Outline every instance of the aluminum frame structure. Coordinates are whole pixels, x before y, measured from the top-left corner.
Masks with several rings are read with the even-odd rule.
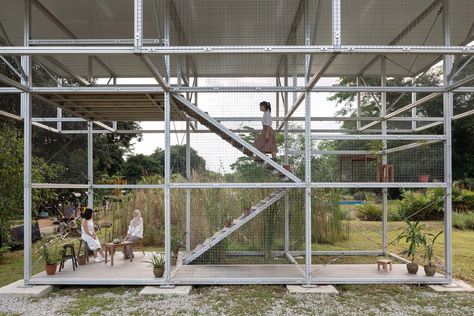
[[[343,45],[341,26],[342,21],[341,0],[331,0],[332,14],[332,45],[314,45],[309,22],[308,0],[301,0],[302,11],[295,17],[293,25],[304,29],[304,43],[290,43],[286,45],[245,46],[174,46],[170,41],[170,30],[175,16],[171,14],[173,0],[165,0],[164,13],[164,39],[145,39],[143,33],[143,0],[134,0],[134,35],[127,39],[79,39],[50,13],[49,18],[69,35],[70,39],[31,39],[31,5],[38,5],[39,0],[24,0],[24,30],[22,46],[0,46],[0,55],[21,55],[22,76],[20,82],[1,76],[0,81],[7,86],[0,88],[0,93],[21,93],[21,116],[1,111],[0,115],[24,121],[24,222],[25,226],[24,279],[25,286],[36,284],[146,284],[172,285],[185,283],[208,284],[250,284],[281,284],[384,283],[450,283],[452,279],[452,210],[451,121],[474,113],[470,111],[453,116],[453,93],[474,93],[474,88],[466,85],[474,80],[474,73],[455,83],[450,75],[453,68],[454,54],[474,55],[474,47],[467,42],[463,45],[451,45],[449,0],[434,0],[426,10],[431,11],[442,4],[443,34],[444,41],[442,46],[418,46],[400,45],[399,41],[424,18],[423,13],[405,29],[388,45]],[[143,280],[128,278],[121,280],[97,280],[93,279],[61,281],[46,278],[32,279],[31,207],[33,189],[56,188],[86,189],[88,193],[88,206],[93,206],[93,189],[164,189],[165,207],[165,273],[163,279]],[[190,191],[194,188],[298,188],[305,190],[305,249],[302,253],[289,251],[289,212],[288,199],[285,197],[285,244],[283,253],[291,260],[293,255],[304,255],[306,260],[301,278],[277,278],[227,279],[204,278],[191,281],[175,280],[170,264],[171,247],[170,196],[172,189],[186,189],[186,250],[190,252]],[[284,160],[288,162],[289,149],[286,141],[290,132],[305,133],[305,179],[299,182],[251,183],[170,183],[170,125],[173,94],[186,94],[187,99],[197,105],[198,94],[206,92],[220,93],[241,92],[251,93],[276,92],[278,101],[277,128],[285,134]],[[92,144],[94,135],[104,133],[137,133],[132,130],[118,130],[116,121],[110,126],[98,117],[88,119],[81,117],[65,118],[58,106],[58,117],[32,118],[32,97],[40,97],[48,93],[81,95],[91,93],[116,94],[135,94],[162,93],[164,97],[164,130],[141,130],[140,133],[164,133],[165,145],[165,184],[127,185],[97,184],[93,182],[93,157]],[[394,255],[387,252],[387,188],[431,188],[445,188],[445,276],[441,278],[394,279],[390,278],[350,278],[345,280],[317,277],[312,269],[312,255]],[[418,182],[313,182],[311,175],[311,158],[314,153],[326,154],[322,151],[312,151],[313,140],[381,140],[386,143],[382,153],[385,163],[387,153],[412,148],[408,145],[387,149],[386,140],[442,142],[444,147],[444,181],[428,183]],[[335,252],[313,251],[311,243],[311,190],[321,188],[378,188],[383,190],[383,216],[382,249],[374,251],[343,251]],[[117,75],[109,69],[113,85],[88,85],[89,81],[82,81],[86,85],[79,86],[37,87],[32,85],[32,57],[68,55],[89,55],[105,68],[109,67],[99,59],[103,55],[137,55],[156,81],[157,85],[137,85],[129,86],[116,84]],[[285,54],[289,56],[304,55],[304,85],[298,86],[299,75],[295,68],[290,75],[288,58],[283,58],[277,70],[277,84],[273,86],[226,87],[222,86],[199,87],[196,82],[199,77],[193,62],[186,64],[186,70],[182,72],[181,65],[177,71],[178,85],[171,84],[172,72],[170,58],[177,58],[213,54]],[[60,133],[87,133],[88,145],[88,182],[84,184],[52,183],[32,183],[31,172],[32,150],[32,125]],[[442,55],[444,85],[435,87],[399,86],[386,86],[385,56],[389,54],[417,55],[430,54]],[[381,56],[381,86],[362,86],[357,76],[357,87],[316,86],[336,56],[342,54]],[[379,117],[360,117],[360,103],[356,117],[322,117],[312,116],[311,92],[347,92],[359,94],[365,92],[382,93],[382,105]],[[416,117],[416,108],[439,95],[443,97],[443,117]],[[392,113],[387,113],[386,96],[390,92],[409,93],[413,95],[411,103]],[[358,127],[353,130],[328,130],[311,128],[312,121],[342,121],[355,121]],[[213,131],[198,129],[189,118],[185,130],[176,131],[186,134],[186,176],[190,179],[190,133],[209,133]],[[405,130],[387,130],[387,121],[412,121],[412,128]],[[87,121],[87,131],[63,130],[63,123]],[[419,131],[443,124],[443,135],[415,134]],[[312,58],[319,55],[327,56],[326,61],[317,69],[312,69]],[[163,58],[164,72],[154,66],[151,56]],[[292,129],[288,123],[300,120],[306,124],[304,129]],[[260,120],[253,117],[236,117],[231,118],[214,118],[218,121],[233,120]],[[304,118],[292,115],[304,101]],[[432,93],[426,97],[417,100],[416,93]],[[45,122],[57,122],[57,129],[44,124]],[[399,116],[404,112],[411,111],[411,117]],[[416,122],[432,122],[419,127]],[[381,129],[368,129],[380,123]],[[280,75],[284,75],[284,84],[279,83]],[[42,12],[49,12],[42,4]],[[101,129],[93,129],[93,123]],[[279,112],[282,104],[283,117]]]

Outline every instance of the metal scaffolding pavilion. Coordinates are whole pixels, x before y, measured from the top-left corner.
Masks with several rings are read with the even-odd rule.
[[[336,283],[450,283],[452,279],[452,210],[451,121],[474,114],[473,110],[453,115],[454,93],[474,93],[474,74],[458,79],[453,71],[454,55],[474,56],[474,3],[470,0],[355,0],[242,1],[128,0],[80,1],[38,0],[11,1],[0,0],[1,13],[0,56],[21,56],[21,70],[9,65],[18,76],[18,82],[0,74],[0,94],[21,94],[21,115],[0,111],[1,115],[24,122],[24,221],[25,225],[24,284],[85,284],[83,279],[32,278],[31,227],[32,189],[88,189],[88,206],[93,207],[94,189],[159,189],[164,191],[165,269],[164,279],[132,278],[113,280],[113,284],[215,284],[212,267],[186,265],[214,245],[212,240],[206,240],[195,250],[191,250],[191,209],[190,190],[207,188],[253,188],[277,190],[254,209],[261,212],[292,189],[304,190],[304,251],[297,255],[304,256],[304,264],[295,260],[288,244],[288,203],[285,199],[285,242],[283,253],[293,265],[287,276],[269,276],[260,265],[253,273],[226,279],[225,273],[218,278],[218,283],[247,284],[296,283],[301,284]],[[321,278],[312,259],[312,255],[389,255],[387,235],[387,189],[392,188],[429,188],[441,187],[445,190],[444,218],[445,236],[444,275],[437,277],[363,277],[337,276],[336,270]],[[380,140],[385,144],[380,153],[383,164],[387,164],[389,154],[415,148],[419,143],[442,144],[443,160],[442,180],[437,182],[400,181],[396,182],[329,182],[311,178],[311,159],[312,155],[340,155],[357,153],[355,149],[337,152],[312,149],[314,140],[338,140],[345,141]],[[315,252],[312,248],[311,193],[321,188],[379,188],[383,196],[382,246],[375,251]],[[132,134],[138,131],[118,129],[117,121],[159,121],[161,128],[139,132],[164,134],[164,183],[119,185],[94,183],[92,143],[94,135],[107,133]],[[257,117],[211,115],[198,107],[198,96],[207,93],[225,96],[234,93],[275,95],[277,102],[275,129],[285,135],[285,143],[291,133],[304,134],[304,178],[300,178],[274,162],[243,140],[237,133],[246,133],[243,129],[226,127],[223,122],[259,121]],[[211,133],[219,136],[244,154],[259,160],[280,179],[274,182],[205,183],[189,181],[180,183],[171,181],[170,143],[171,121],[183,122],[185,128],[174,132],[186,135],[187,176],[190,180],[190,134]],[[87,135],[88,151],[87,183],[32,183],[32,127],[43,128],[55,133]],[[323,117],[312,114],[312,93],[347,92],[359,96],[364,92],[380,94],[378,117],[361,117],[359,108],[356,117]],[[174,189],[186,189],[186,252],[182,266],[171,268],[171,194]],[[441,62],[443,66],[442,86],[387,86],[387,77],[416,78]],[[433,117],[417,116],[417,109],[437,98],[443,99],[443,116]],[[57,86],[37,86],[33,84],[33,63],[59,82]],[[412,94],[412,102],[394,111],[387,107],[387,93]],[[58,109],[56,117],[32,117],[33,98]],[[357,77],[358,86],[318,85],[323,77]],[[321,129],[317,123],[326,121],[356,121],[355,129]],[[122,78],[154,78],[155,84],[120,84]],[[84,122],[88,127],[82,130],[65,128],[71,122]],[[431,127],[443,125],[443,134],[425,134]],[[413,142],[387,149],[388,140]],[[187,270],[204,271],[201,277],[190,277],[183,273]],[[390,128],[391,122],[407,122],[410,128]],[[110,279],[98,278],[89,284],[112,284]],[[244,79],[265,77],[261,86]],[[220,241],[227,236],[225,230],[212,238]],[[368,85],[363,78],[374,78],[378,84]],[[290,124],[302,122],[305,128],[296,128]],[[285,163],[291,153],[285,145]],[[96,83],[97,78],[106,78],[104,84]],[[203,79],[213,79],[210,84],[201,84]],[[274,79],[275,84],[268,84],[267,79]]]

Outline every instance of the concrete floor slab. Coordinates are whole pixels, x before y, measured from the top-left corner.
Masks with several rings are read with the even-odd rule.
[[[461,280],[453,279],[452,283],[447,285],[429,285],[430,288],[437,292],[474,292],[474,287],[465,282]]]
[[[52,290],[54,286],[48,285],[37,285],[28,287],[24,287],[24,280],[20,280],[0,288],[0,296],[5,296],[28,297],[43,297],[49,294]]]
[[[161,287],[145,286],[142,291],[140,291],[139,295],[181,295],[179,296],[189,295],[192,289],[192,286],[183,286],[165,287]]]
[[[334,286],[330,285],[326,285],[316,286],[318,285],[308,287],[304,286],[296,285],[286,285],[286,287],[289,293],[294,294],[336,294],[340,293],[338,291]]]

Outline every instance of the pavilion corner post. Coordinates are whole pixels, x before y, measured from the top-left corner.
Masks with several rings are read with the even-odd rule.
[[[137,53],[141,51],[143,40],[143,0],[134,0],[134,51]]]
[[[88,182],[87,201],[87,207],[93,209],[94,201],[93,182],[94,184],[93,177],[93,169],[94,165],[93,156],[93,122],[88,120],[87,125],[87,178]]]
[[[30,92],[23,92],[21,95],[21,109],[24,125],[23,143],[24,147],[24,171],[23,169],[24,176],[23,182],[24,191],[23,196],[24,236],[24,286],[29,286],[30,279],[32,275],[32,184],[32,173],[31,169],[32,161],[32,98]],[[24,19],[24,45],[29,47],[31,12],[31,0],[25,0]],[[31,87],[32,83],[31,76],[32,72],[31,65],[31,56],[21,56],[21,66],[27,78],[21,80],[23,85]]]
[[[452,82],[449,76],[453,68],[454,60],[454,55],[443,55],[443,79],[444,87],[446,90],[443,94],[444,133],[446,138],[444,142],[444,174],[446,185],[445,190],[444,235],[445,253],[445,266],[446,278],[450,283],[452,280],[452,138],[452,132],[451,127],[453,111],[453,93],[447,89]],[[444,45],[448,46],[451,42],[450,25],[450,8],[448,0],[444,0],[443,3],[443,13],[442,11],[443,23]]]
[[[186,190],[186,241],[185,239],[186,246],[186,250],[188,253],[191,249],[191,231],[190,233],[191,227],[191,191],[188,187]],[[190,128],[191,122],[188,120],[186,123],[186,177],[188,182],[192,181],[191,180],[191,176],[190,145]]]
[[[284,205],[285,210],[284,217],[284,225],[285,229],[284,240],[284,248],[285,254],[289,252],[289,197],[287,193],[284,198]],[[288,148],[289,150],[288,141],[288,120],[284,120],[284,163],[288,165]],[[284,83],[285,87],[288,87],[288,56],[285,57],[284,74]],[[284,102],[284,114],[286,118],[288,111],[288,99],[289,95],[287,91],[284,94],[285,97]]]
[[[382,188],[382,251],[386,256],[387,252],[387,234],[388,200],[388,188]],[[381,62],[381,86],[384,87],[386,86],[386,57],[382,55]],[[384,117],[387,113],[387,96],[386,92],[381,92],[381,106],[380,117]],[[387,149],[387,139],[382,141],[383,146],[382,163],[383,166],[386,166],[388,162],[388,159],[386,151]],[[382,131],[382,135],[387,135],[387,120],[382,120],[381,125]],[[382,175],[383,179],[385,177]]]
[[[306,274],[306,285],[310,287],[312,275],[312,234],[311,211],[311,200],[312,194],[311,189],[312,185],[311,168],[312,145],[311,132],[311,91],[308,85],[311,75],[309,71],[311,59],[311,54],[305,54],[305,80],[306,90],[304,94],[305,106],[305,248],[306,252],[305,256]],[[311,44],[309,24],[309,1],[305,0],[304,23],[305,45],[309,45]]]
[[[165,231],[165,269],[164,273],[165,283],[169,286],[171,277],[171,264],[170,266],[171,258],[171,206],[170,201],[171,197],[170,186],[170,123],[170,91],[164,91],[164,121],[165,125],[164,154],[164,158],[165,162],[164,167],[164,176],[165,180],[164,195]],[[169,46],[170,25],[170,11],[169,13],[170,5],[169,0],[165,0],[164,42],[164,46]],[[170,55],[164,55],[164,62],[166,70],[166,83],[170,84]]]

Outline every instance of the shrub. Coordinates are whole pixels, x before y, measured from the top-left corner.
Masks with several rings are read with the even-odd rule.
[[[452,221],[454,227],[459,229],[466,230],[474,230],[474,212],[468,212],[464,213],[454,212],[453,215]]]
[[[366,201],[367,199],[366,193],[362,191],[358,191],[356,192],[355,192],[353,196],[355,200],[360,201]]]
[[[439,220],[443,218],[444,193],[442,190],[434,189],[433,190],[419,191],[403,191],[402,195],[402,199],[399,203],[399,214],[402,220],[406,219],[415,220]]]
[[[357,207],[356,211],[356,215],[360,220],[369,221],[381,221],[382,219],[382,210],[378,205],[370,203],[366,203],[368,204],[362,204]]]

